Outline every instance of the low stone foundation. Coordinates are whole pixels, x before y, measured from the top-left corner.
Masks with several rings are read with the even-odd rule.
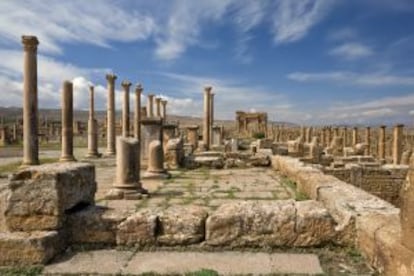
[[[351,245],[356,245],[363,253],[371,265],[381,273],[388,275],[414,275],[414,252],[409,250],[401,244],[401,226],[399,214],[399,209],[393,206],[389,203],[354,186],[346,183],[330,175],[326,175],[317,168],[307,165],[295,158],[280,156],[274,156],[272,159],[272,164],[274,168],[284,175],[295,181],[299,190],[310,197],[323,203],[324,207],[328,210],[338,225],[336,229],[343,229],[345,236],[342,238]]]

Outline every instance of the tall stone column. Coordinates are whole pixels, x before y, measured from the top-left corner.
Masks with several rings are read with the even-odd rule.
[[[94,158],[99,157],[98,148],[98,127],[97,122],[95,118],[94,105],[94,86],[90,86],[89,89],[89,108],[88,129],[88,151],[86,157],[89,158]]]
[[[154,117],[153,104],[154,106],[154,95],[152,94],[148,94],[147,97],[147,117],[150,118]]]
[[[125,137],[129,137],[130,124],[129,115],[130,111],[129,106],[129,94],[130,90],[131,82],[124,80],[121,84],[124,90],[123,99],[122,119],[122,136]]]
[[[61,119],[62,129],[62,141],[61,150],[62,148],[60,160],[62,162],[72,161],[76,161],[73,155],[73,86],[72,82],[68,81],[64,81],[63,85],[62,98],[62,111],[61,109],[62,115]]]
[[[24,50],[24,73],[23,77],[24,81],[23,88],[23,160],[22,165],[39,165],[39,152],[38,129],[38,107],[37,84],[37,47],[39,43],[37,38],[34,36],[22,36],[22,42]]]
[[[340,136],[339,131],[339,127],[335,127],[334,130],[334,137],[339,137]]]
[[[403,129],[404,125],[403,124],[399,124],[394,127],[393,136],[393,163],[394,165],[398,165],[401,163],[402,149],[403,151],[402,140]]]
[[[165,123],[167,119],[167,115],[166,106],[168,102],[167,100],[163,100],[161,101],[162,107],[162,117],[164,121]]]
[[[355,146],[358,142],[358,128],[356,127],[354,127],[352,133],[352,146]]]
[[[386,127],[387,126],[383,125],[381,126],[380,126],[378,144],[378,159],[383,160],[385,160],[386,146]]]
[[[332,139],[332,130],[331,126],[328,126],[327,129],[327,147],[329,147],[331,143]]]
[[[306,136],[305,141],[306,143],[310,143],[312,139],[313,133],[313,128],[311,127],[307,127],[306,130]]]
[[[156,99],[155,97],[156,109],[156,116],[161,118],[161,98],[157,97]]]
[[[141,132],[141,96],[143,89],[144,88],[140,85],[142,84],[137,84],[135,90],[135,96],[134,115],[134,138],[140,140]]]
[[[210,94],[209,101],[210,109],[209,113],[210,119],[210,146],[213,142],[213,129],[212,131],[214,124],[214,98],[215,94],[211,92]]]
[[[342,133],[343,139],[343,147],[347,147],[348,145],[348,136],[347,127],[343,127],[343,135]]]
[[[371,153],[371,131],[370,127],[366,127],[365,136],[365,142],[367,146],[365,150],[364,155],[370,155]]]
[[[210,96],[212,88],[212,87],[209,86],[204,88],[204,110],[203,137],[203,142],[206,150],[210,150],[211,126],[211,120],[210,116],[211,112],[210,103]]]
[[[116,134],[115,121],[116,114],[115,116],[115,81],[117,78],[117,76],[113,74],[108,74],[106,75],[107,83],[108,94],[107,105],[107,150],[106,154],[109,156],[113,156],[116,152],[115,145]]]

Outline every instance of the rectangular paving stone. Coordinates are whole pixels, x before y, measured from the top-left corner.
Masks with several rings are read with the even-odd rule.
[[[172,274],[174,273],[183,274],[196,271],[203,269],[211,269],[216,271],[221,275],[251,274],[255,275],[277,273],[314,275],[323,273],[317,256],[312,254],[277,254],[242,252],[141,252],[137,252],[128,263],[126,267],[122,270],[122,274],[139,274],[152,272],[162,274]]]

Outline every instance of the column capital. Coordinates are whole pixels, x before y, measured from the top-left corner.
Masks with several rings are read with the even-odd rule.
[[[155,95],[153,94],[148,94],[147,97],[152,99],[152,97],[153,99]]]
[[[94,92],[94,85],[89,85],[89,91]]]
[[[121,83],[121,85],[125,90],[130,88],[131,84],[132,84],[131,82],[127,80],[123,80]]]
[[[381,126],[379,127],[384,129],[388,126],[384,125],[380,125]]]
[[[117,76],[116,75],[111,73],[112,74],[106,74],[106,78],[108,82],[112,82],[113,83],[117,78]]]
[[[161,104],[165,106],[166,104],[167,106],[168,101],[166,100],[161,100]]]
[[[36,36],[29,36],[23,35],[22,38],[22,43],[25,51],[31,51],[35,52],[37,51],[37,47],[39,43],[39,42]]]
[[[139,83],[137,83],[135,89],[136,92],[141,93],[143,92],[143,86]]]
[[[155,100],[157,102],[161,102],[161,97],[156,97]]]
[[[212,89],[212,86],[205,86],[204,89],[205,92],[210,93],[211,93]]]

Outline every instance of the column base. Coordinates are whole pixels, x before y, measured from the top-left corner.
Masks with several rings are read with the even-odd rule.
[[[31,166],[40,165],[40,161],[39,160],[36,160],[32,161],[23,161],[21,165],[20,164],[20,168],[23,168]]]
[[[116,156],[116,152],[115,151],[111,152],[113,151],[108,151],[104,153],[104,156],[107,157],[112,157]]]
[[[102,157],[102,154],[97,152],[95,153],[87,153],[85,156],[86,159],[94,159]]]
[[[171,178],[171,174],[169,173],[165,170],[161,170],[159,171],[148,171],[144,172],[144,173],[142,177],[144,179],[167,179]]]
[[[107,200],[123,200],[121,199],[130,200],[138,200],[144,198],[149,197],[148,191],[146,189],[142,188],[127,188],[115,187],[110,190],[107,193],[104,198]]]
[[[77,161],[74,156],[64,156],[60,158],[59,161],[60,162],[75,162]]]

